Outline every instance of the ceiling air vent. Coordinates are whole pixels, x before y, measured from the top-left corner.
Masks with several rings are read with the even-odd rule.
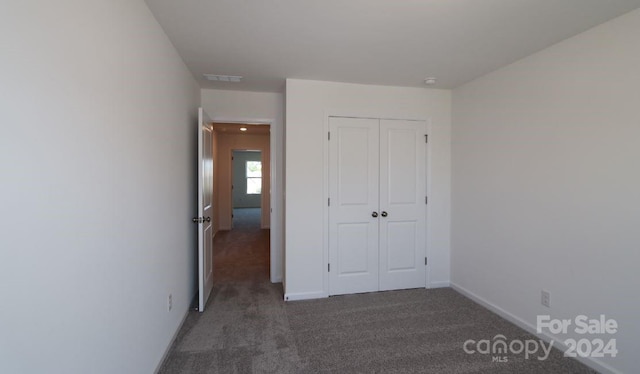
[[[244,78],[241,76],[222,75],[210,74],[204,74],[203,76],[208,80],[212,81],[229,82],[239,82]]]

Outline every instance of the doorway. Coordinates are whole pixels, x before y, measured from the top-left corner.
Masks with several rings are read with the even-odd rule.
[[[214,123],[215,153],[215,166],[214,199],[216,210],[213,265],[215,282],[228,281],[241,281],[270,279],[270,258],[271,254],[270,239],[271,168],[270,149],[271,140],[270,125],[255,125],[239,123]]]
[[[244,228],[262,228],[262,182],[263,178],[262,171],[262,152],[258,150],[233,150],[232,153],[232,225],[231,229]]]

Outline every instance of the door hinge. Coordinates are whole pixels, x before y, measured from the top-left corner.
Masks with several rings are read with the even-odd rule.
[[[429,197],[425,196],[425,204],[428,204],[428,198]]]
[[[330,198],[328,198],[328,206],[330,206]]]
[[[425,259],[425,266],[428,265],[428,261],[426,256]]]
[[[328,263],[328,272],[330,272],[330,263]]]
[[[330,140],[330,132],[328,132],[328,140]]]
[[[425,134],[425,143],[428,143],[428,134]]]

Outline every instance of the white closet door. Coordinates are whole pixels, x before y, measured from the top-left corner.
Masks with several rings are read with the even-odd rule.
[[[378,243],[379,217],[374,217],[378,212],[379,180],[379,119],[343,118],[331,117],[330,122],[329,163],[330,204],[329,209],[329,261],[330,265],[329,280],[329,294],[333,295],[377,291],[379,286],[379,256]]]
[[[424,121],[380,120],[380,241],[380,290],[386,290],[425,287],[426,283],[425,248],[426,241],[425,170],[426,149],[425,138],[426,130]]]

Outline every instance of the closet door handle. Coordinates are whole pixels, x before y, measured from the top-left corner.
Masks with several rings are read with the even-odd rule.
[[[372,217],[377,218],[378,217],[378,213],[374,211],[373,213],[372,211]]]
[[[389,214],[385,211],[384,210],[381,214],[382,217],[387,217],[388,215]]]

